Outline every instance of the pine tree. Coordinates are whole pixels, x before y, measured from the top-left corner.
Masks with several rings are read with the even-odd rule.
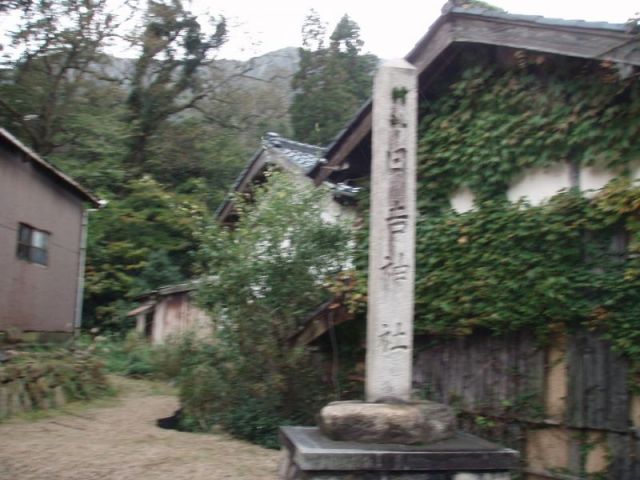
[[[315,11],[311,11],[302,27],[303,46],[300,50],[300,66],[292,82],[295,94],[290,111],[294,133],[297,139],[305,142],[325,145],[334,137],[370,94],[373,71],[377,63],[376,56],[360,54],[363,46],[358,25],[348,16],[344,15],[329,38],[329,45],[325,45],[326,30],[324,25]]]

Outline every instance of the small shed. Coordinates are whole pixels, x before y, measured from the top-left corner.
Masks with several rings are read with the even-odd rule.
[[[193,302],[193,294],[198,285],[197,282],[188,282],[182,284],[167,286],[145,293],[139,297],[141,305],[127,313],[127,316],[136,318],[136,330],[154,345],[164,344],[168,337],[192,332],[201,338],[213,334],[213,319]]]

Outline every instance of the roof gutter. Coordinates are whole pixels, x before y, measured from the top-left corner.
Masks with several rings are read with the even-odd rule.
[[[88,221],[89,209],[83,209],[82,216],[82,220],[80,236],[80,248],[78,260],[78,277],[76,293],[76,303],[74,323],[74,334],[75,336],[79,335],[82,324],[83,306],[83,300],[85,281],[85,271],[86,255],[87,241]]]

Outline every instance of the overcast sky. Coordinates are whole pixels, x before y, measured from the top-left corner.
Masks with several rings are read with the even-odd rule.
[[[246,59],[288,46],[301,46],[301,27],[305,17],[313,7],[328,25],[329,33],[345,12],[359,24],[366,51],[385,59],[404,57],[424,34],[439,15],[442,6],[446,0],[319,0],[191,0],[192,8],[197,13],[223,14],[228,20],[231,28],[228,42],[218,56],[224,58]],[[541,15],[554,18],[577,19],[623,23],[640,12],[640,0],[490,0],[491,3],[511,13]],[[16,26],[10,18],[0,16],[0,44],[8,40],[1,35]],[[110,49],[110,53],[120,56],[129,56],[132,52],[121,46]],[[114,6],[123,0],[112,0]],[[190,0],[183,0],[186,5]]]
[[[193,0],[194,9],[204,11],[208,8],[211,13],[223,13],[236,26],[232,29],[229,42],[221,56],[229,58],[246,58],[287,46],[299,46],[301,42],[300,28],[306,14],[313,7],[328,24],[330,30],[345,12],[359,24],[366,50],[383,58],[393,58],[405,56],[438,16],[445,0],[312,0]],[[491,3],[512,13],[541,15],[556,18],[590,20],[623,23],[640,11],[640,0],[490,0]]]

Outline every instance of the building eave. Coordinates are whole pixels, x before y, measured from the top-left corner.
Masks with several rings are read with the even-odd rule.
[[[263,139],[261,147],[256,151],[247,165],[238,176],[227,198],[217,209],[215,215],[218,222],[225,223],[235,210],[235,198],[237,194],[248,192],[258,177],[271,165],[278,165],[288,170],[295,171],[301,175],[309,175],[314,167],[313,162],[320,163],[323,151],[322,147],[299,142],[286,138],[274,133],[267,133]],[[298,158],[293,158],[289,155],[293,152],[299,153],[301,158],[306,161],[311,159],[312,165],[307,165]]]
[[[27,159],[47,174],[59,184],[82,200],[87,202],[98,208],[101,206],[100,199],[82,186],[76,181],[64,173],[59,169],[44,159],[3,128],[0,128],[0,141],[22,152]]]
[[[477,44],[498,46],[580,58],[615,62],[640,67],[640,36],[627,25],[585,21],[552,19],[538,16],[516,15],[488,9],[456,7],[446,4],[441,15],[404,58],[416,67],[421,76],[427,75],[436,61],[446,55],[454,45]],[[317,186],[328,178],[346,160],[349,155],[371,132],[371,100],[368,100],[328,147],[325,153],[325,162],[316,166],[310,174]]]

